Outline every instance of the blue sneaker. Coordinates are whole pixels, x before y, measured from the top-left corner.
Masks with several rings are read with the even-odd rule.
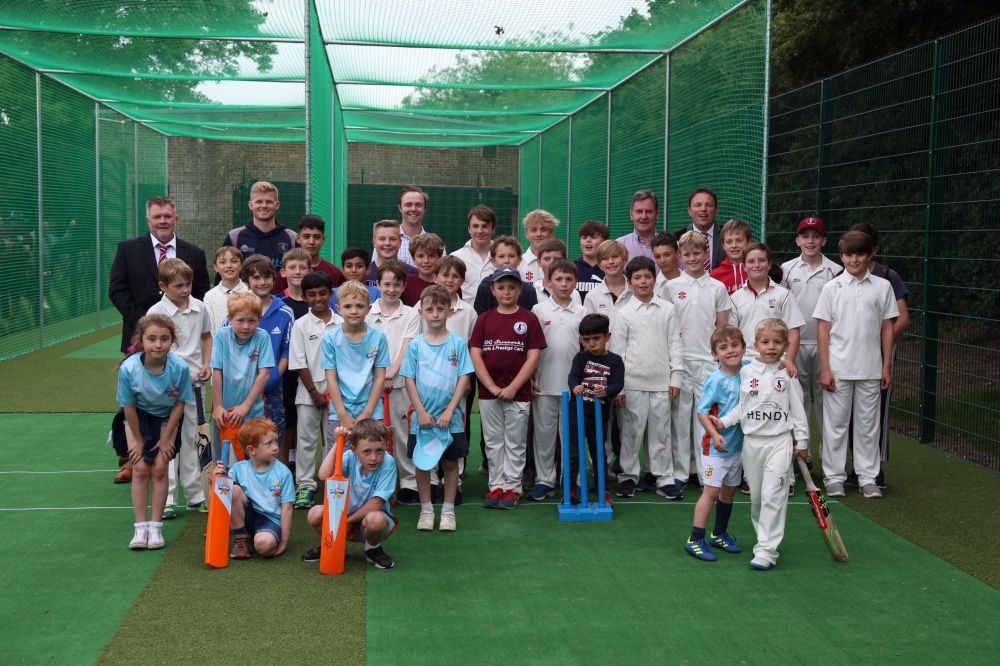
[[[527,493],[527,498],[534,501],[541,501],[549,497],[553,497],[555,493],[554,489],[544,484],[538,484]]]
[[[755,557],[749,564],[750,567],[756,570],[762,571],[766,571],[772,569],[775,565],[768,561],[758,557]]]
[[[635,485],[635,492],[648,492],[651,486],[647,479],[641,477]]]
[[[504,491],[498,503],[497,508],[501,509],[512,510],[516,508],[518,504],[518,494],[511,489],[509,489]]]
[[[689,537],[685,545],[685,550],[690,554],[696,558],[703,561],[716,561],[717,559],[708,543],[703,539],[696,541],[692,541]]]
[[[682,500],[683,496],[680,490],[673,484],[668,483],[660,487],[656,490],[656,494],[664,497],[669,500]]]
[[[177,515],[176,505],[165,505],[162,515],[162,520],[167,520],[176,519]]]
[[[483,504],[484,508],[491,508],[495,509],[499,507],[503,494],[503,490],[499,488],[495,488],[487,494]]]
[[[734,537],[729,532],[725,532],[720,535],[710,534],[709,541],[711,545],[721,548],[726,552],[731,553],[740,553],[741,549],[738,545]]]

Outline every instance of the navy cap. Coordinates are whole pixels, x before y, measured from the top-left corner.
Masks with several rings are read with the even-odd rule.
[[[492,284],[503,278],[510,277],[517,279],[520,283],[521,279],[520,273],[514,268],[508,266],[504,266],[496,270],[491,276],[490,283]]]

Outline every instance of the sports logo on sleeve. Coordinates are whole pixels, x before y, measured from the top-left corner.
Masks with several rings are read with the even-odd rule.
[[[522,335],[526,333],[528,329],[528,324],[523,321],[519,321],[514,324],[514,330],[518,335]]]

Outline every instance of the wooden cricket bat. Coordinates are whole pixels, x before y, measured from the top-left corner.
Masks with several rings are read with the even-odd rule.
[[[197,416],[196,443],[201,474],[201,482],[204,495],[207,501],[212,492],[212,478],[214,474],[212,437],[211,426],[206,422],[203,395],[203,386],[201,380],[195,380],[195,393]]]
[[[338,435],[334,454],[335,458],[335,467],[332,476],[326,480],[325,487],[319,568],[320,572],[327,575],[338,575],[344,573],[346,552],[348,508],[349,480],[343,475],[343,455],[346,438],[342,435]]]
[[[826,503],[826,499],[821,493],[813,481],[810,473],[804,461],[800,458],[796,457],[802,477],[806,485],[806,492],[810,507],[822,533],[832,556],[838,562],[848,562],[848,555],[838,529]]]
[[[383,407],[383,420],[388,434],[386,450],[390,455],[394,455],[394,440],[390,409],[389,407],[390,403],[389,398],[391,394],[387,391],[383,391],[382,397]]]
[[[233,481],[228,475],[228,469],[220,473],[213,474],[211,491],[208,497],[209,505],[205,547],[205,564],[213,568],[224,568],[228,566],[229,560],[230,520],[232,504]],[[229,455],[228,447],[224,442],[222,456],[223,461],[228,461]]]

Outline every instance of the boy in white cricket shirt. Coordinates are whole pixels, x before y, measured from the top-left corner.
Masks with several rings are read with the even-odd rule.
[[[620,308],[613,328],[612,351],[621,356],[625,365],[625,389],[614,401],[622,408],[621,472],[617,493],[618,497],[632,497],[636,491],[640,473],[640,449],[645,435],[651,473],[656,477],[657,494],[671,500],[683,500],[681,492],[676,488],[670,440],[671,403],[679,394],[684,378],[683,352],[674,306],[653,294],[656,271],[655,263],[649,257],[639,256],[629,261],[625,269],[632,295]]]
[[[534,459],[536,474],[536,485],[528,494],[529,499],[537,501],[553,496],[557,480],[555,460],[560,428],[561,395],[567,384],[567,379],[575,356],[579,350],[579,324],[585,314],[584,308],[577,300],[577,269],[573,262],[563,258],[550,262],[547,271],[548,298],[534,307],[533,311],[542,327],[547,346],[542,351],[533,384],[532,414],[534,425]]]
[[[842,267],[822,254],[822,249],[828,239],[824,223],[819,217],[807,217],[799,222],[795,241],[801,252],[800,257],[787,261],[782,265],[783,277],[781,285],[790,291],[805,316],[805,324],[800,330],[799,349],[795,359],[799,382],[802,388],[805,412],[809,414],[809,402],[813,404],[818,432],[823,432],[823,391],[820,382],[821,367],[818,352],[816,319],[811,316],[814,311],[824,285],[843,271]]]
[[[344,320],[329,307],[333,286],[332,278],[326,273],[316,271],[306,275],[301,282],[302,292],[311,309],[293,324],[289,349],[289,371],[297,373],[298,384],[295,399],[297,419],[296,446],[296,494],[294,509],[308,509],[313,506],[317,482],[315,476],[317,443],[326,440],[327,404],[325,372],[322,368],[322,341],[326,333],[333,330]]]
[[[399,447],[393,453],[396,462],[399,487],[396,497],[399,504],[410,504],[419,500],[413,462],[402,447],[407,437],[407,413],[411,404],[406,392],[404,378],[398,374],[408,345],[420,332],[420,319],[417,309],[406,305],[400,300],[405,289],[408,278],[406,266],[401,262],[394,260],[385,260],[377,269],[377,280],[381,295],[373,304],[366,318],[367,324],[382,331],[387,339],[390,365],[385,372],[384,391],[389,393],[389,407],[394,446],[399,442]],[[427,236],[423,235],[413,240],[412,247]]]
[[[716,367],[710,343],[713,332],[727,322],[732,303],[722,283],[710,277],[704,266],[708,253],[708,245],[703,233],[691,230],[682,235],[677,244],[685,269],[678,277],[668,280],[663,291],[665,299],[674,305],[684,354],[684,378],[680,396],[671,402],[671,419],[673,435],[674,472],[678,490],[687,482],[700,485],[700,455],[693,443],[698,440],[702,428],[695,412],[706,380]]]
[[[744,433],[743,466],[751,497],[751,517],[757,539],[750,567],[764,572],[774,567],[778,558],[778,547],[783,538],[788,498],[788,485],[794,482],[789,473],[793,454],[805,458],[808,447],[809,429],[801,398],[801,388],[779,364],[788,346],[788,327],[781,319],[767,318],[756,324],[755,343],[758,356],[740,371],[740,404],[721,418],[709,417],[716,430],[739,424]]]
[[[891,370],[893,337],[893,319],[900,315],[890,282],[871,274],[868,268],[875,248],[871,237],[861,232],[850,231],[839,240],[839,247],[845,271],[824,286],[814,312],[816,318],[825,416],[822,444],[824,480],[828,497],[843,497],[846,477],[847,429],[853,406],[854,464],[863,497],[870,499],[882,497],[875,480],[879,470],[878,419],[880,392],[891,384]]]

